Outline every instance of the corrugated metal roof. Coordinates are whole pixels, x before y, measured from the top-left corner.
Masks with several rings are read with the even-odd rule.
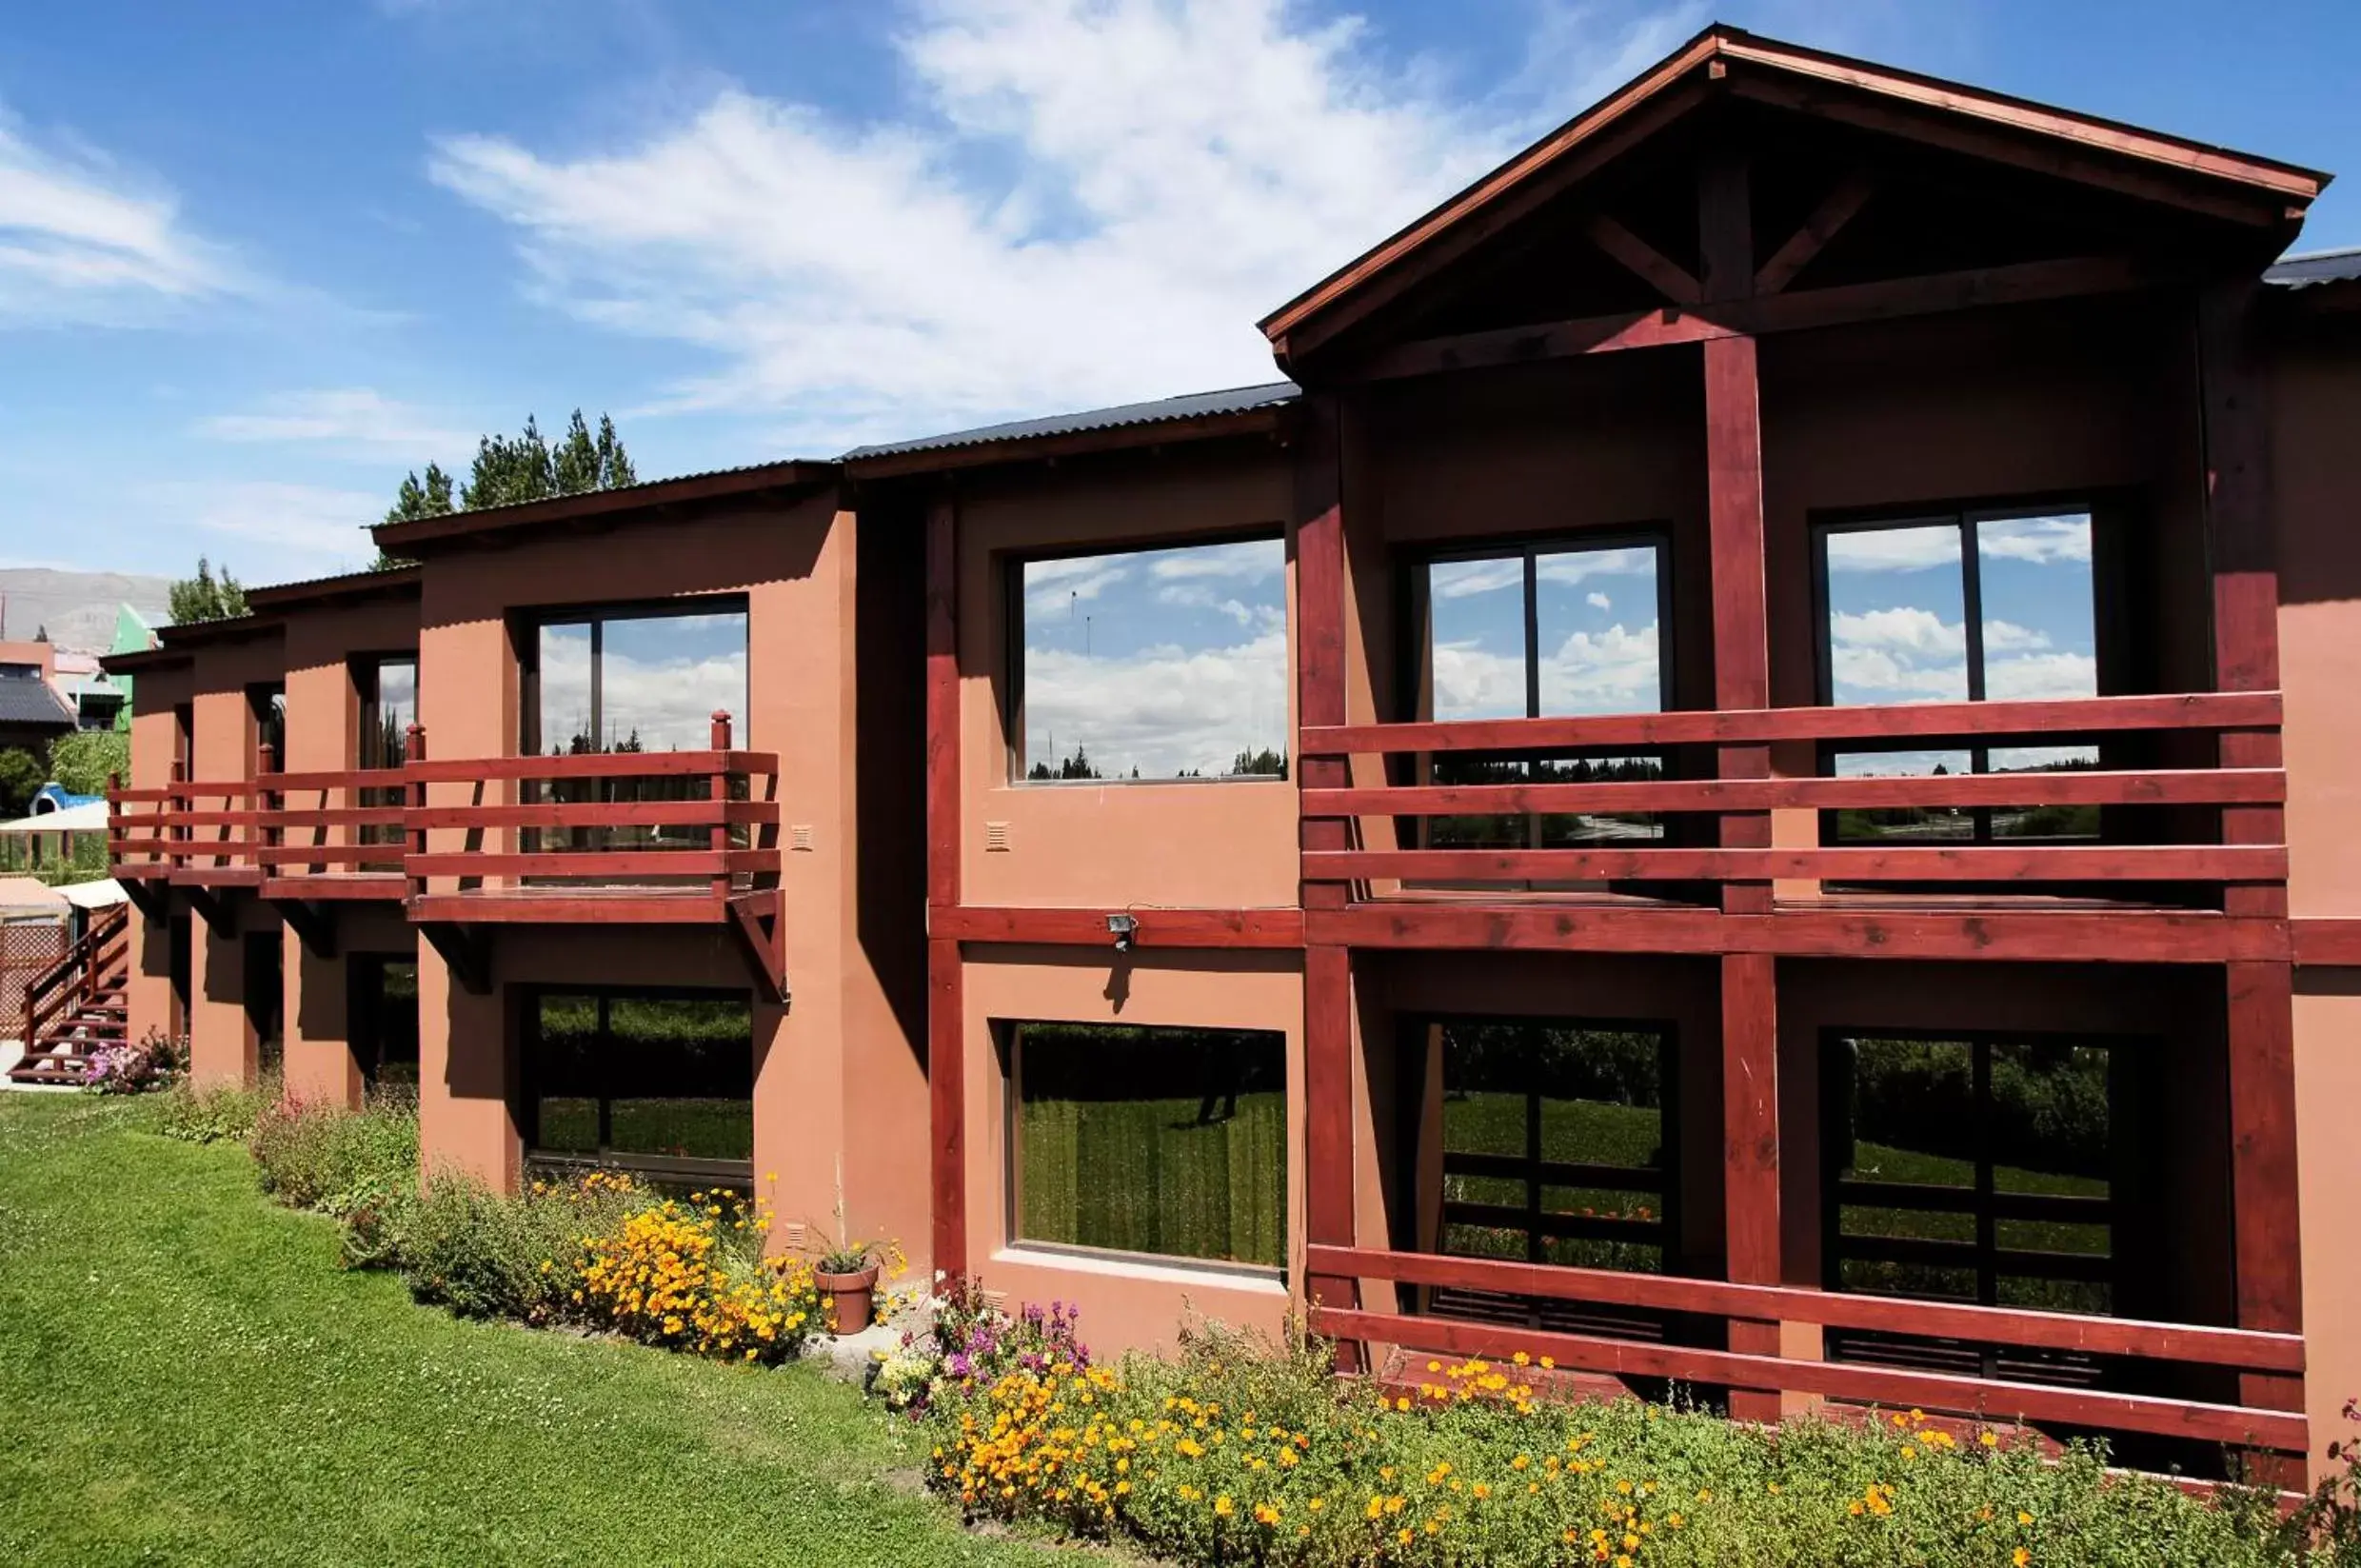
[[[0,724],[72,726],[76,722],[74,713],[45,681],[37,677],[0,676]]]
[[[903,441],[860,447],[844,453],[838,461],[846,462],[885,455],[987,445],[1008,441],[1148,425],[1279,407],[1298,399],[1300,389],[1290,380],[993,425]]]
[[[2299,288],[2361,279],[2361,247],[2311,252],[2285,257],[2265,271],[2262,278],[2268,284],[2290,288]]]

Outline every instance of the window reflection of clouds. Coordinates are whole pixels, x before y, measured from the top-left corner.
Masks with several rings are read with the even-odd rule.
[[[1525,554],[1433,562],[1428,566],[1432,717],[1444,721],[1526,716],[1529,708],[1528,665],[1536,681],[1540,715],[1564,715],[1650,711],[1662,707],[1656,548],[1636,546],[1543,552],[1532,557],[1536,644],[1528,647],[1524,616]],[[1609,577],[1625,580],[1612,593],[1589,585]],[[1629,613],[1617,613],[1618,596]]]
[[[746,737],[746,618],[743,612],[607,619],[601,624],[598,662],[599,749],[612,750],[634,740],[645,750],[704,750],[709,744],[712,712],[731,713],[741,741]],[[540,739],[544,751],[569,750],[577,738],[589,738],[592,702],[592,628],[588,623],[545,624],[540,632]]]
[[[1288,743],[1284,545],[1277,538],[1022,563],[1021,570],[1023,637],[1023,764],[1056,766],[1081,750],[1102,778],[1169,778],[1191,772],[1210,777],[1230,772],[1240,753],[1284,752]]]

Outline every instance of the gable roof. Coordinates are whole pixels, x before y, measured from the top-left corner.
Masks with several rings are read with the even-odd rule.
[[[2146,197],[2260,227],[2292,226],[2331,177],[2323,172],[1944,80],[1770,39],[1717,23],[1555,131],[1272,312],[1259,324],[1283,359],[1292,334],[1359,295],[1391,298],[1411,262],[1452,253],[1502,228],[1563,186],[1600,167],[1695,108],[1716,88],[1843,122],[2044,169],[2062,177],[2127,189]]]

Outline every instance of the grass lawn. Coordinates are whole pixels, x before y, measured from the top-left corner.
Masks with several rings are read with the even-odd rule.
[[[1022,1542],[965,1535],[941,1506],[914,1494],[917,1449],[851,1390],[804,1369],[750,1373],[645,1349],[499,1324],[468,1323],[414,1304],[395,1278],[339,1271],[331,1223],[274,1207],[258,1193],[243,1148],[179,1144],[139,1130],[144,1105],[73,1096],[0,1095],[0,1423],[11,1452],[0,1482],[0,1561],[28,1564],[203,1563],[958,1564],[1014,1564],[1073,1559]]]

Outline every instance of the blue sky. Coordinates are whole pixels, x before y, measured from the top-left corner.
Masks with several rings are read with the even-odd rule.
[[[615,413],[644,478],[839,448],[857,441],[1269,378],[1254,318],[1718,15],[1743,26],[2361,176],[2361,120],[2349,111],[2361,7],[1740,0],[1716,7],[1604,0],[1463,0],[1451,6],[1007,0],[744,5],[593,0],[302,0],[204,7],[82,1],[13,10],[0,61],[0,564],[182,572],[201,550],[258,582],[362,564],[361,534],[410,466],[464,463],[478,433],[583,407]],[[2361,243],[2361,182],[2318,204],[2304,248]]]

